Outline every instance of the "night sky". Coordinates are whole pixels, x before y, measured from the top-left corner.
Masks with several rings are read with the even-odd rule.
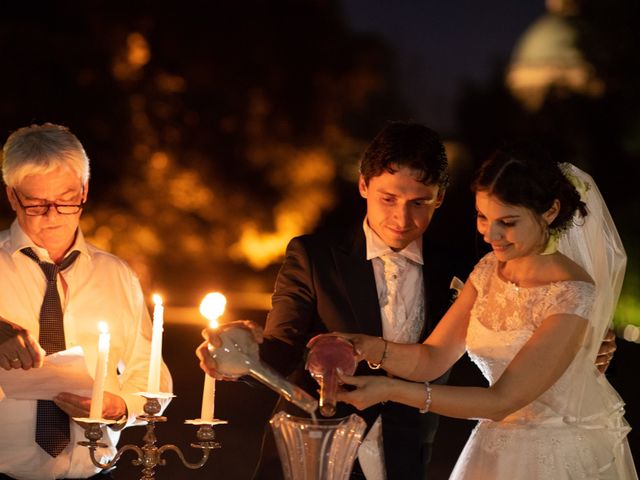
[[[473,0],[462,0],[451,2],[432,0],[401,0],[397,1],[371,0],[343,0],[345,12],[352,27],[357,31],[379,34],[397,50],[400,82],[405,99],[414,110],[415,120],[423,122],[444,133],[454,128],[455,98],[464,81],[480,83],[487,80],[497,67],[507,61],[514,45],[521,34],[546,11],[543,0],[492,0],[480,2]]]

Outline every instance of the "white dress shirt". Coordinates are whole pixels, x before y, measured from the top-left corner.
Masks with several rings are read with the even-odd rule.
[[[111,335],[111,341],[105,390],[122,397],[126,402],[129,416],[127,424],[134,423],[136,414],[141,414],[144,399],[132,394],[146,390],[151,342],[151,324],[138,278],[124,261],[86,242],[79,229],[72,250],[79,250],[80,254],[75,262],[60,274],[67,286],[66,290],[61,287],[62,281],[58,281],[64,315],[64,329],[67,348],[81,346],[84,350],[88,371],[93,375],[97,364],[98,321],[108,322]],[[78,441],[84,441],[84,429],[71,420],[71,442],[58,457],[52,458],[35,443],[36,401],[4,398],[0,402],[0,472],[22,480],[40,480],[62,478],[88,478],[99,471],[91,462],[88,448],[76,445]],[[46,250],[35,246],[15,220],[10,229],[0,233],[0,316],[26,329],[37,339],[39,332],[39,314],[46,286],[45,277],[39,265],[21,252],[22,248],[31,247],[41,260],[51,262]],[[101,441],[108,444],[108,448],[97,450],[98,460],[105,461],[113,456],[120,433],[106,427]],[[161,389],[168,392],[173,388],[168,368],[163,363]]]
[[[383,339],[399,343],[415,343],[419,341],[420,334],[424,325],[424,284],[422,268],[423,262],[421,237],[410,244],[402,250],[397,252],[402,258],[400,270],[397,276],[399,299],[403,305],[407,317],[398,322],[388,307],[389,301],[389,291],[384,262],[381,257],[394,252],[369,226],[366,217],[363,223],[366,242],[367,259],[372,261],[378,298],[381,312]],[[358,452],[358,458],[363,472],[368,480],[385,480],[386,476],[382,438],[381,417],[379,416],[363,441]]]
[[[414,343],[418,342],[424,323],[424,287],[422,269],[423,262],[421,238],[414,241],[402,250],[395,252],[406,260],[397,281],[399,293],[407,314],[406,322],[396,322],[391,318],[393,313],[384,308],[387,303],[388,289],[384,269],[384,263],[381,257],[394,252],[370,227],[365,219],[363,226],[365,234],[367,259],[372,261],[379,303],[381,308],[383,339],[399,343]]]

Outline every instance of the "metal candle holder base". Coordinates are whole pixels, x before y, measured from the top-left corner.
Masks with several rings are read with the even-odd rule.
[[[138,420],[146,422],[146,432],[143,438],[144,443],[141,447],[130,444],[120,447],[112,460],[107,463],[102,463],[96,460],[96,448],[104,448],[108,446],[100,441],[103,435],[102,426],[115,423],[114,421],[103,419],[75,418],[75,420],[88,424],[85,428],[85,436],[88,441],[77,442],[79,445],[88,447],[92,463],[97,467],[104,470],[113,467],[124,453],[130,450],[136,453],[137,457],[131,461],[134,466],[142,466],[142,475],[141,480],[153,480],[155,476],[155,470],[157,466],[164,466],[167,461],[161,457],[165,451],[174,451],[182,462],[184,466],[190,469],[200,469],[208,460],[211,450],[221,447],[220,443],[215,441],[214,425],[226,424],[226,421],[214,419],[210,421],[201,419],[184,421],[186,423],[200,426],[196,434],[198,443],[191,443],[191,447],[202,449],[202,458],[196,463],[188,462],[178,446],[171,444],[156,446],[157,438],[155,432],[155,424],[168,421],[166,417],[157,415],[162,411],[158,399],[173,397],[173,394],[150,394],[144,393],[140,395],[146,398],[144,409],[145,414],[138,416]]]

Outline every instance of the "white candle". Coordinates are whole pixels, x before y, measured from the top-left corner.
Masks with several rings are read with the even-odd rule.
[[[215,398],[216,380],[209,375],[205,374],[202,401],[201,412],[200,419],[207,421],[212,421],[214,417],[215,402]]]
[[[110,345],[110,336],[108,326],[106,322],[99,322],[98,325],[100,332],[98,344],[98,354],[95,374],[92,392],[90,412],[90,418],[94,419],[98,419],[102,418],[103,399],[104,391],[104,385],[106,377],[108,364],[108,357]]]
[[[226,298],[220,293],[208,293],[202,301],[200,305],[200,311],[203,316],[210,320],[209,325],[210,328],[217,328],[218,324],[217,320],[224,312],[226,304]],[[201,419],[207,421],[212,421],[215,417],[215,401],[216,379],[205,373],[202,401],[201,414]]]
[[[154,294],[153,297],[154,304],[152,338],[151,351],[149,365],[149,372],[147,388],[147,392],[152,393],[160,393],[160,384],[162,352],[163,318],[164,308],[162,304],[162,299],[160,295]]]

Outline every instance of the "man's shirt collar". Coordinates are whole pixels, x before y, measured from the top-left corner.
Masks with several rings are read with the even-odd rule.
[[[369,260],[393,252],[393,249],[384,243],[384,242],[372,228],[368,224],[366,216],[363,222],[363,226],[366,242],[366,258]],[[415,240],[402,250],[397,252],[408,259],[417,264],[423,265],[422,246],[421,237]]]
[[[19,224],[17,219],[13,221],[13,222],[10,228],[10,249],[9,251],[12,256],[19,252],[24,248],[30,247],[38,256],[43,261],[52,262],[47,251],[43,248],[36,245],[24,231]],[[89,256],[88,251],[84,237],[79,227],[78,228],[74,243],[68,250],[68,253],[74,250],[78,250],[81,254]]]

